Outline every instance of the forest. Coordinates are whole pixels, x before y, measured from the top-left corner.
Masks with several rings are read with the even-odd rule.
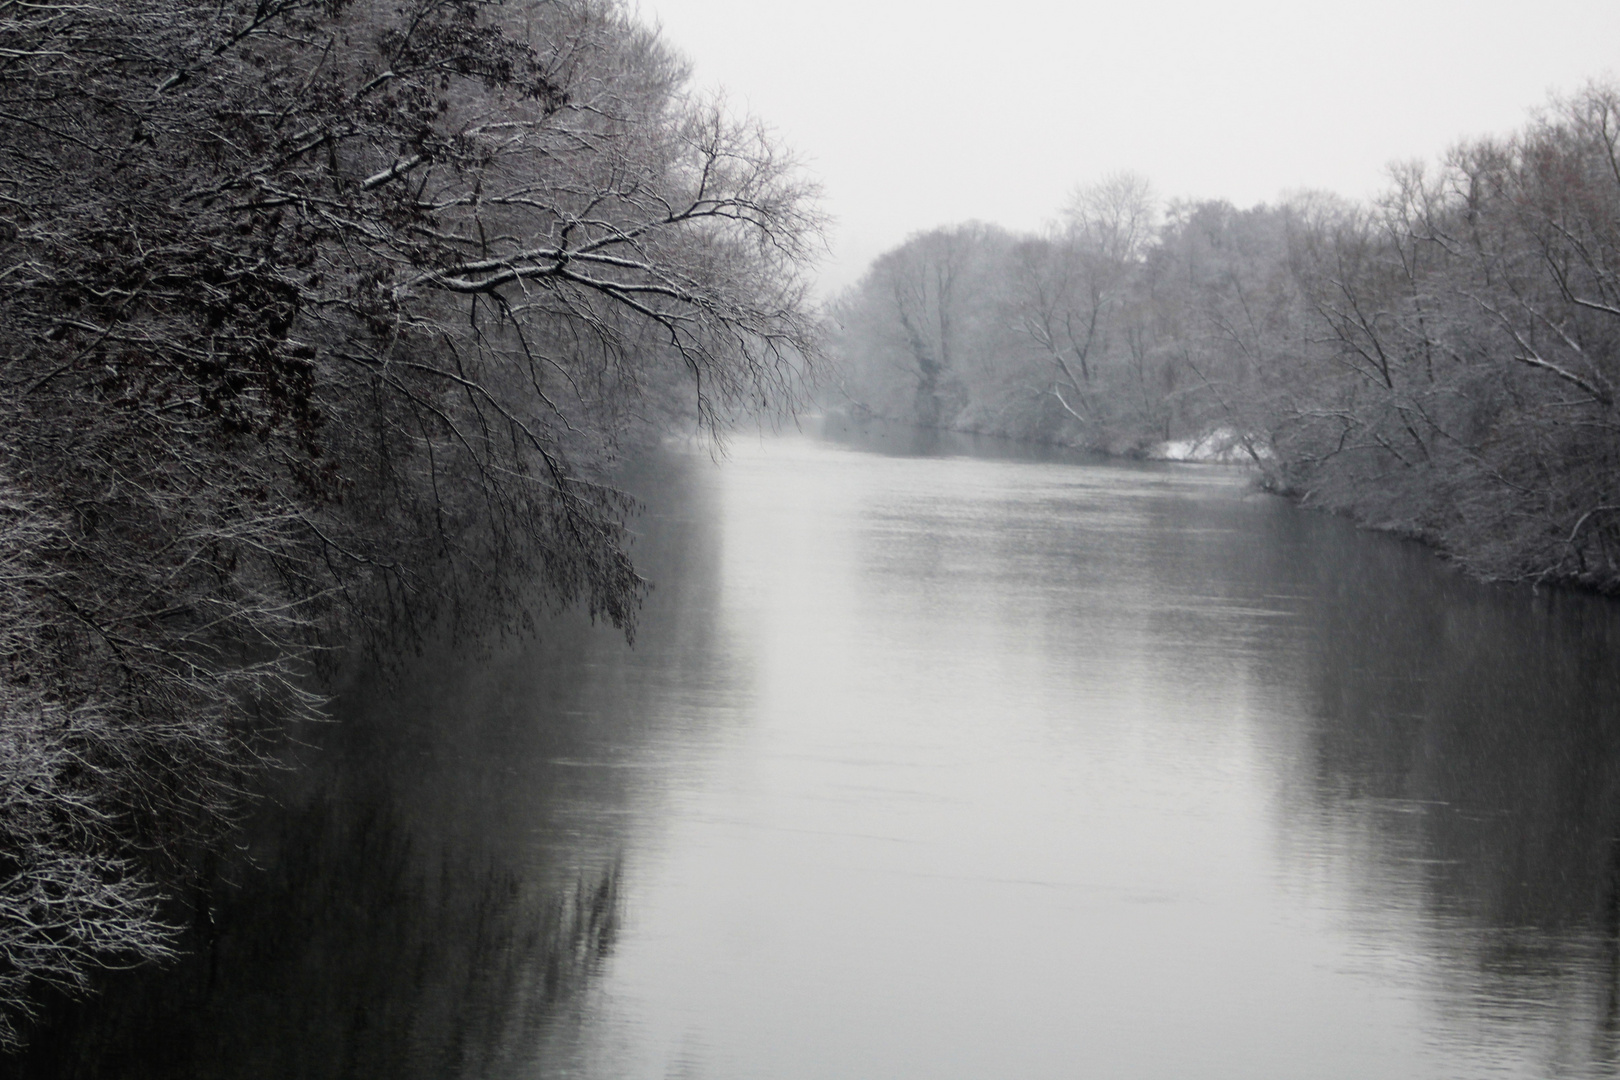
[[[62,5],[0,2],[0,741],[0,1048],[20,1041],[43,994],[90,989],[98,971],[172,956],[179,896],[241,813],[243,795],[287,724],[323,713],[314,675],[362,651],[492,621],[519,626],[545,608],[575,604],[631,633],[643,584],[626,554],[630,502],[606,481],[614,461],[671,425],[717,432],[734,411],[790,408],[818,335],[803,276],[821,228],[814,185],[759,124],[690,89],[685,62],[616,0],[102,0]]]
[[[1036,236],[976,223],[937,228],[884,253],[836,303],[840,365],[828,404],[852,413],[1132,456],[1188,456],[1246,461],[1269,488],[1377,528],[1425,540],[1480,577],[1620,590],[1620,423],[1614,396],[1620,369],[1620,88],[1594,85],[1552,105],[1516,134],[1459,143],[1437,165],[1397,167],[1383,196],[1364,205],[1316,192],[1242,210],[1222,201],[1159,203],[1146,179],[1125,173],[1077,190],[1055,224]]]

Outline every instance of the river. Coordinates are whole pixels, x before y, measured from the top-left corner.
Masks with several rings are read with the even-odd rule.
[[[633,649],[613,630],[564,614],[537,636],[432,646],[394,678],[358,676],[337,699],[341,723],[308,731],[210,893],[199,895],[190,956],[168,969],[121,974],[93,1003],[57,1009],[19,1066],[24,1077],[693,1078],[748,1080],[1063,1078],[1451,1078],[1620,1076],[1620,616],[1612,601],[1472,583],[1422,549],[1255,492],[1241,470],[1109,463],[893,431],[737,438],[724,462],[674,448],[642,464],[627,480],[647,501],[635,554],[654,584]]]

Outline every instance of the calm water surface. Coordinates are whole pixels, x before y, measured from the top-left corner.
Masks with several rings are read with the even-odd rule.
[[[611,631],[565,617],[535,640],[432,650],[397,684],[359,680],[341,701],[347,724],[314,732],[219,888],[197,897],[192,957],[165,973],[127,975],[93,1006],[61,1009],[24,1065],[28,1076],[762,1078],[1456,1078],[1620,1076],[1620,621],[1611,602],[1471,585],[1421,550],[1257,494],[1229,470],[1045,460],[851,435],[738,441],[725,464],[671,451],[632,478],[650,503],[638,555],[655,584],[634,650]]]

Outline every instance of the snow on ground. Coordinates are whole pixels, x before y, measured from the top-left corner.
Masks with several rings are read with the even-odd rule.
[[[1225,464],[1251,464],[1254,459],[1244,442],[1242,434],[1230,427],[1219,427],[1197,437],[1161,442],[1147,449],[1147,458],[1157,460]],[[1270,455],[1266,448],[1257,446],[1256,450],[1262,458]]]

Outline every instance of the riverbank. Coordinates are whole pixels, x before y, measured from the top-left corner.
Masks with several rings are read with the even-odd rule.
[[[1483,535],[1466,522],[1446,529],[1443,517],[1389,486],[1388,497],[1370,502],[1359,487],[1347,493],[1330,484],[1314,487],[1303,481],[1311,475],[1273,450],[1271,442],[1263,436],[1246,438],[1230,427],[1218,426],[1203,435],[1151,443],[1122,452],[1081,444],[1070,438],[1029,438],[965,429],[923,428],[902,420],[886,419],[833,409],[824,414],[831,423],[859,430],[884,427],[917,434],[892,436],[893,443],[910,442],[920,453],[938,452],[940,436],[950,436],[1073,453],[1077,460],[1147,461],[1237,468],[1251,471],[1257,487],[1307,509],[1345,517],[1362,528],[1421,543],[1440,559],[1452,563],[1471,576],[1485,582],[1567,588],[1608,597],[1620,596],[1620,565],[1608,560],[1597,565],[1565,559],[1567,543],[1553,546],[1555,558],[1536,564],[1527,552],[1512,550],[1512,538]],[[1590,518],[1577,523],[1583,528]]]
[[[627,555],[633,506],[607,479],[622,450],[671,425],[716,433],[739,407],[787,409],[820,341],[802,277],[818,244],[816,192],[763,126],[688,88],[686,61],[619,0],[509,4],[485,0],[417,5],[183,0],[93,1],[70,8],[0,4],[0,357],[0,980],[0,1053],[19,1045],[41,994],[92,991],[105,970],[170,958],[179,931],[161,909],[226,845],[276,733],[325,711],[307,679],[339,650],[382,653],[440,631],[504,621],[527,627],[552,608],[573,606],[629,634],[646,585]]]

